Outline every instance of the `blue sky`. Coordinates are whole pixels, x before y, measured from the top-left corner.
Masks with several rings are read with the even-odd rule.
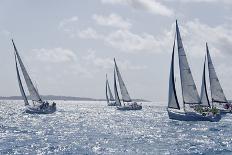
[[[113,79],[113,58],[115,57],[117,61],[128,90],[132,98],[144,98],[155,101],[167,101],[168,89],[168,82],[170,62],[174,32],[174,27],[175,19],[178,19],[182,37],[191,69],[199,91],[200,87],[203,62],[205,51],[205,42],[208,42],[213,61],[221,83],[227,97],[231,98],[232,86],[231,82],[232,72],[231,52],[232,46],[232,34],[231,30],[232,26],[232,1],[228,0],[108,0],[42,0],[38,1],[32,0],[0,0],[0,68],[1,72],[0,85],[0,96],[20,95],[19,91],[14,63],[13,50],[10,39],[13,38],[30,75],[38,87],[41,94],[65,95],[87,97],[104,98],[105,78],[107,72],[110,79],[111,84]],[[179,77],[177,70],[176,76]]]

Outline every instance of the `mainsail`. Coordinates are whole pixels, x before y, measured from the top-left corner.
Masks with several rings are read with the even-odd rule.
[[[25,105],[25,106],[29,105],[25,92],[23,87],[22,84],[19,72],[18,67],[16,56],[16,52],[15,55],[15,59],[16,67],[17,77],[19,85],[20,91],[24,101]]]
[[[117,65],[115,60],[114,58],[115,67],[118,79],[121,92],[122,96],[122,100],[125,102],[131,102],[132,101],[130,97],[124,82],[123,81]]]
[[[109,100],[112,101],[114,101],[114,97],[113,97],[109,83],[107,76],[106,74],[106,94],[108,99],[108,93],[109,91],[109,96],[110,96]]]
[[[213,64],[212,61],[212,60],[209,52],[208,45],[206,42],[206,47],[208,63],[209,76],[211,92],[212,102],[226,103],[228,102],[225,96],[222,88],[219,81]]]
[[[206,69],[206,58],[205,56],[204,65],[202,79],[201,92],[200,97],[201,101],[202,105],[201,103],[202,106],[206,106],[210,107],[209,99],[208,98],[207,87],[206,82],[206,78],[205,73],[206,75],[205,71],[206,73],[205,67]]]
[[[170,70],[169,83],[169,93],[168,104],[168,108],[180,109],[180,108],[177,97],[176,92],[175,84],[174,71],[174,59],[175,43],[175,39],[174,37],[174,42],[172,55],[171,64]]]
[[[185,51],[183,46],[182,41],[180,34],[178,25],[176,20],[176,24],[177,42],[178,48],[179,64],[181,81],[182,91],[183,96],[183,100],[184,104],[200,104],[200,98],[196,88],[196,86],[192,76],[191,72],[187,59]]]
[[[16,55],[18,59],[23,75],[26,82],[26,84],[28,88],[30,95],[33,101],[41,102],[42,100],[40,96],[34,86],[28,73],[27,72],[25,67],[22,61],[15,45],[13,39],[12,40],[12,41]]]
[[[121,102],[118,94],[117,85],[116,76],[116,72],[114,68],[114,91],[116,104],[117,106],[121,106]]]

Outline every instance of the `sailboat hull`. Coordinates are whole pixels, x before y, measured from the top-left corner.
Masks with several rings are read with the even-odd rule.
[[[111,101],[106,104],[109,106],[117,106],[116,102],[115,101],[111,102]]]
[[[49,106],[45,108],[41,109],[40,108],[39,106],[35,107],[37,106],[26,106],[25,112],[31,114],[50,114],[55,112],[56,110],[56,106]]]
[[[223,114],[232,113],[232,111],[227,109],[219,109],[221,114]]]
[[[200,114],[193,112],[180,112],[167,110],[168,112],[169,119],[177,120],[182,121],[205,121],[216,122],[220,121],[221,117],[221,115],[219,114],[217,114],[213,116],[204,116]]]
[[[117,106],[117,110],[127,111],[130,110],[141,110],[142,109],[142,105],[138,105],[137,103],[132,103],[134,104],[130,104],[122,106]]]

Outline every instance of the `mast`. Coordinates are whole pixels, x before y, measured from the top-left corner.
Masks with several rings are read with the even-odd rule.
[[[217,75],[213,64],[212,61],[209,51],[207,42],[206,45],[206,47],[208,63],[209,76],[210,82],[211,95],[212,101],[212,105],[213,107],[213,102],[224,103],[228,103],[228,102],[226,98],[220,83]]]
[[[177,41],[178,49],[179,63],[181,82],[182,92],[184,107],[184,111],[185,109],[185,104],[201,104],[199,95],[197,91],[195,83],[193,79],[192,75],[187,59],[185,51],[183,45],[179,29],[177,21],[176,20],[176,25]]]
[[[123,101],[126,102],[132,102],[132,101],[129,94],[124,82],[120,73],[117,65],[116,62],[115,58],[114,57],[115,69],[115,70],[117,74],[119,84],[121,92],[122,98]]]
[[[204,65],[202,79],[201,92],[200,97],[202,105],[203,106],[211,107],[210,106],[210,104],[207,91],[206,78],[205,73],[206,75],[205,71],[206,73],[205,67],[206,69],[206,57],[205,55]]]
[[[38,102],[42,102],[42,100],[38,92],[34,86],[28,73],[27,72],[25,67],[18,52],[13,40],[12,38],[12,43],[16,54],[16,58],[17,57],[22,71],[26,84],[28,88],[28,90],[31,96],[32,100]]]
[[[169,84],[169,93],[168,104],[168,108],[179,109],[180,109],[180,108],[176,92],[175,84],[174,69],[174,55],[175,47],[175,43],[176,33],[175,36],[174,41],[172,54],[171,65],[170,69]]]

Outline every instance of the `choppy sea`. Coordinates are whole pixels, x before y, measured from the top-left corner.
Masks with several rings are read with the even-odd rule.
[[[22,101],[0,101],[0,154],[62,154],[89,155],[100,154],[137,155],[150,154],[154,155],[171,154],[177,154],[181,155],[190,154],[197,154],[220,155],[232,154],[232,114],[228,114],[219,122],[184,122],[169,120],[164,106],[154,106],[158,103],[143,103],[143,109],[140,111],[119,111],[112,107],[107,107],[105,102],[57,101],[57,113],[46,115],[27,114],[23,112],[24,108]]]

